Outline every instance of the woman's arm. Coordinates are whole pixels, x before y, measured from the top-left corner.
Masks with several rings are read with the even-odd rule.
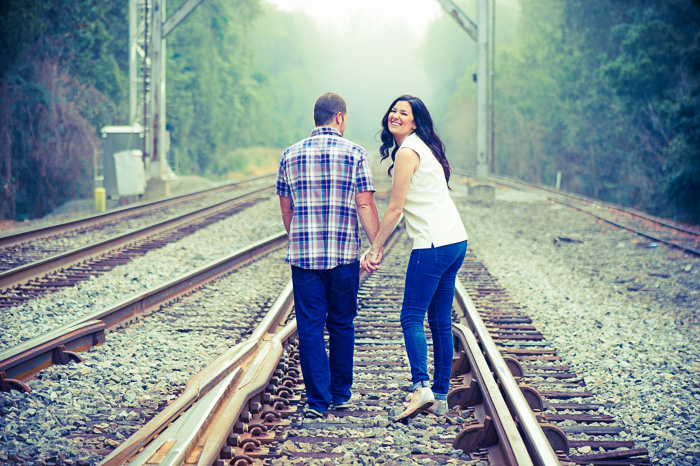
[[[370,264],[378,266],[381,261],[380,254],[384,245],[400,216],[402,212],[408,188],[414,172],[418,169],[420,161],[418,154],[411,149],[403,148],[397,152],[395,159],[393,181],[390,201],[387,209],[384,214],[379,231],[374,240],[368,254]]]

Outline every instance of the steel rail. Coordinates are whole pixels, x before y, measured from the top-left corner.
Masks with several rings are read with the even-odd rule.
[[[647,220],[660,225],[686,233],[696,235],[700,235],[700,231],[690,229],[678,224],[672,223],[664,219],[655,217],[631,208],[625,208],[607,202],[568,192],[565,192],[545,186],[536,186],[537,189],[543,190],[559,196],[576,199],[577,200],[624,212],[642,219]],[[522,185],[528,187],[534,186],[523,181],[506,178],[499,176],[491,175],[490,178],[505,183],[511,183],[515,185]]]
[[[201,218],[213,215],[244,203],[274,189],[274,186],[267,186],[230,200],[224,201],[187,214],[117,236],[101,242],[90,245],[11,269],[0,272],[0,290],[8,289],[31,280],[66,268],[79,263],[89,258],[117,249],[167,230],[176,228],[183,225],[194,222]]]
[[[69,362],[66,358],[78,361],[82,359],[73,352],[87,350],[90,346],[98,345],[105,341],[105,332],[116,328],[132,320],[155,310],[161,305],[188,293],[242,265],[286,244],[287,234],[283,232],[264,239],[250,246],[237,251],[222,259],[206,265],[138,295],[129,298],[106,310],[101,310],[78,319],[45,335],[34,338],[0,353],[0,372],[4,374],[0,379],[7,390],[12,388],[30,391],[24,382],[43,369],[53,364]]]
[[[523,187],[544,191],[555,195],[559,198],[547,197],[551,200],[586,214],[617,227],[645,237],[654,241],[660,243],[689,252],[695,255],[700,255],[700,250],[694,247],[681,244],[655,236],[632,227],[605,218],[590,211],[560,199],[565,198],[573,199],[625,213],[662,226],[674,230],[691,235],[700,236],[700,232],[696,230],[692,230],[676,224],[643,213],[633,209],[625,208],[601,201],[570,193],[567,193],[543,186],[534,185],[521,181],[492,175],[488,178],[507,187],[519,189]],[[454,172],[465,176],[472,176],[468,173],[460,170],[454,170]]]
[[[530,466],[534,464],[528,451],[527,447],[518,430],[516,422],[512,415],[487,362],[478,343],[471,330],[467,326],[457,323],[452,327],[453,337],[459,340],[469,360],[487,408],[487,412],[491,414],[491,420],[500,440],[497,445],[500,453],[499,462],[506,466]],[[458,448],[460,434],[456,438],[454,447]]]
[[[211,430],[214,425],[224,425],[229,427],[216,429],[216,435],[212,435],[201,449],[202,458],[218,454],[224,444],[232,427],[248,399],[265,388],[282,354],[282,343],[296,334],[296,318],[280,331],[280,327],[289,317],[293,308],[293,296],[291,280],[261,322],[247,340],[237,345],[204,369],[188,383],[185,392],[135,434],[130,437],[100,463],[104,465],[131,464],[144,464],[159,453],[158,464],[183,464],[185,453],[192,452],[195,440],[202,441],[199,432],[207,429]],[[219,396],[207,398],[197,403],[193,410],[187,411],[205,392],[199,389],[200,381],[214,376],[222,381],[217,391]],[[222,379],[234,370],[240,370],[242,377]],[[187,421],[171,423],[178,417]],[[216,407],[226,407],[215,414]],[[200,464],[213,464],[213,460],[204,463],[199,459]],[[212,421],[207,424],[202,416]]]
[[[677,231],[696,236],[700,236],[700,232],[688,229],[682,226],[670,223],[662,219],[655,218],[635,210],[613,205],[606,202],[588,198],[570,193],[566,193],[542,186],[537,186],[536,189],[542,190],[554,194],[559,197],[574,199],[580,201],[625,213],[662,226]],[[596,214],[584,208],[579,207],[563,200],[549,197],[552,200],[589,215],[614,226],[634,233],[643,236],[656,242],[665,244],[669,246],[687,251],[696,255],[700,255],[700,249],[690,246],[688,246],[650,234],[632,227],[606,218]],[[501,183],[511,187],[524,186],[532,188],[533,186],[523,182],[504,178],[491,176],[491,178],[497,180]]]
[[[692,254],[700,256],[700,250],[693,247],[677,243],[673,241],[664,239],[628,226],[605,218],[597,215],[587,210],[568,203],[567,202],[557,201],[571,208],[592,216],[599,220],[603,221],[617,227],[645,237],[659,243],[662,243],[675,248],[692,253]],[[677,227],[671,226],[669,227],[680,231],[689,232],[689,230],[681,230]],[[649,220],[668,227],[668,225],[655,220]],[[698,233],[690,232],[693,234],[698,235]]]
[[[232,190],[250,182],[274,176],[274,174],[267,174],[246,178],[240,181],[190,193],[135,205],[128,206],[66,222],[0,236],[0,248],[7,248],[19,244],[43,238],[60,233],[112,222],[131,217],[150,211],[164,208],[184,202],[202,198],[218,192]]]
[[[526,441],[531,450],[530,454],[534,456],[535,464],[550,466],[559,465],[560,463],[556,455],[511,372],[492,339],[488,330],[479,315],[473,302],[461,283],[457,279],[455,291],[455,304],[464,311],[464,320],[454,326],[460,329],[460,324],[471,331],[466,333],[466,338],[476,337],[480,343],[483,351],[488,359],[492,370],[504,391],[509,404],[513,410],[518,422],[524,433]],[[510,428],[506,428],[510,434]]]
[[[261,322],[246,341],[237,345],[203,370],[187,384],[186,392],[178,398],[110,454],[99,464],[109,466],[125,464],[138,465],[157,463],[162,466],[187,464],[210,465],[216,462],[237,420],[250,400],[265,389],[281,359],[285,344],[296,336],[296,318],[285,325],[293,309],[293,288],[290,280]],[[217,395],[210,396],[193,405],[197,401],[192,387],[197,385],[203,374],[227,374],[234,370],[242,370],[242,375],[237,378],[231,377],[222,381],[216,390]],[[398,239],[403,219],[401,215],[384,247],[387,251]],[[361,280],[367,275],[361,272]],[[172,421],[179,416],[178,422]],[[204,395],[201,391],[196,396]]]

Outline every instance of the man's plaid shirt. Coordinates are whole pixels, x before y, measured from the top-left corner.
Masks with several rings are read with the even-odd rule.
[[[338,130],[330,127],[317,127],[312,131],[311,136],[288,148],[282,155],[277,180],[276,191],[279,196],[291,197],[293,209],[287,252],[284,260],[292,265],[307,269],[329,269],[358,260],[361,246],[355,197],[358,192],[375,191],[368,154],[365,149],[343,138]]]

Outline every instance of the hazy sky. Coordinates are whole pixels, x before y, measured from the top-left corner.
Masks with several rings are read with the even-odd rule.
[[[307,19],[318,27],[310,24],[307,31],[312,43],[308,53],[325,63],[307,72],[311,74],[305,86],[312,89],[308,108],[312,108],[313,101],[320,93],[331,91],[342,95],[348,104],[349,118],[347,137],[367,146],[378,147],[377,133],[381,128],[381,118],[394,98],[404,94],[418,96],[438,116],[444,105],[438,98],[443,98],[442,80],[434,79],[444,69],[466,69],[469,50],[476,48],[473,43],[445,13],[438,0],[264,0],[274,8],[287,13],[297,13],[302,24]],[[447,43],[438,36],[432,38],[436,50],[429,52],[433,60],[429,63],[424,62],[428,50],[423,48],[429,27],[440,19],[457,38]],[[291,83],[287,80],[277,80],[277,86],[285,86]],[[325,50],[312,44],[328,44]],[[447,61],[457,59],[457,65]],[[435,31],[430,29],[430,34],[435,36]],[[295,92],[291,86],[289,92]]]
[[[388,24],[405,23],[409,29],[421,37],[430,22],[439,15],[444,14],[438,0],[265,0],[283,11],[302,11],[320,23],[334,25],[346,31],[359,27],[364,30],[375,32],[380,30]]]

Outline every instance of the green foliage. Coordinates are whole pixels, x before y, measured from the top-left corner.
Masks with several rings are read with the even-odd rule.
[[[313,66],[310,54],[314,43],[314,29],[308,27],[308,17],[297,13],[283,13],[268,6],[260,17],[255,20],[250,40],[254,44],[256,63],[261,72],[257,75],[261,88],[261,115],[257,131],[265,135],[265,143],[270,146],[283,148],[307,136],[313,124],[313,103],[318,96],[316,90],[322,87],[319,77],[322,73],[310,73]]]
[[[429,108],[445,145],[450,162],[454,167],[473,168],[476,163],[476,84],[473,79],[476,69],[476,44],[460,26],[447,14],[436,19],[429,27],[419,52],[421,66],[427,70],[434,92]],[[515,40],[515,31],[518,18],[517,1],[507,0],[497,0],[496,5],[496,14],[497,20],[496,39],[500,52]],[[462,11],[475,21],[477,16],[476,2],[470,2]],[[506,65],[521,57],[514,56],[503,61],[499,59],[498,66]]]
[[[664,197],[674,204],[681,207],[683,212],[682,219],[700,223],[700,143],[700,92],[696,89],[695,93],[679,104],[674,110],[670,118],[673,126],[677,131],[677,135],[667,149],[663,169],[665,176],[663,187]]]
[[[496,172],[553,185],[558,170],[563,172],[563,188],[681,220],[700,222],[700,29],[700,3],[690,0],[498,0],[497,5],[495,109]],[[277,164],[280,149],[308,135],[313,125],[312,104],[322,92],[333,91],[345,96],[350,114],[347,136],[374,151],[380,119],[392,98],[405,93],[420,96],[430,108],[454,166],[473,165],[475,132],[475,44],[449,17],[445,15],[431,25],[422,44],[399,22],[372,31],[357,23],[345,32],[315,25],[306,15],[282,13],[257,0],[207,0],[167,38],[167,116],[171,139],[171,164],[183,173],[228,177],[230,172],[253,172],[253,162],[266,169]],[[0,217],[23,218],[40,215],[72,197],[91,197],[92,151],[99,148],[97,129],[106,124],[127,124],[128,2],[101,0],[4,0],[0,5]],[[171,1],[171,13],[181,2]],[[475,19],[475,9],[465,12]]]
[[[125,116],[123,101],[126,96],[126,74],[120,65],[126,67],[127,41],[126,3],[96,0],[49,1],[45,0],[9,0],[2,3],[0,19],[0,87],[3,97],[0,102],[0,218],[24,218],[41,216],[67,200],[91,196],[93,152],[100,146],[96,128],[108,123],[115,123]]]
[[[127,89],[125,70],[128,51],[128,2],[114,2],[107,0],[75,0],[71,1],[25,0],[4,0],[0,9],[0,78],[9,79],[28,60],[38,59],[45,54],[57,55],[70,74],[79,78],[82,84],[94,87],[112,101],[118,102],[126,97]]]
[[[23,78],[18,78],[9,84],[1,82],[6,98],[3,102],[2,117],[4,139],[8,143],[2,147],[0,162],[3,184],[10,195],[3,198],[0,210],[4,216],[21,219],[42,216],[65,201],[89,195],[92,184],[92,164],[93,152],[98,146],[98,139],[87,117],[89,113],[85,110],[105,105],[104,97],[92,88],[82,85],[66,73],[56,56],[41,56],[19,70]]]
[[[521,0],[522,9],[517,42],[513,45],[497,44],[496,93],[496,166],[498,172],[552,185],[557,171],[562,171],[565,189],[679,220],[700,222],[699,202],[700,130],[697,116],[700,73],[698,46],[700,25],[700,4],[685,0],[663,0],[656,2],[637,0]]]
[[[223,0],[207,0],[168,36],[167,51],[167,73],[168,125],[171,132],[171,144],[179,158],[178,165],[183,173],[199,173],[212,171],[220,158],[238,148],[256,144],[261,141],[261,134],[257,130],[261,83],[254,78],[257,71],[254,67],[248,34],[251,23],[259,13],[258,0],[245,0],[234,2]]]
[[[246,175],[257,175],[271,172],[275,172],[279,164],[282,151],[274,148],[257,146],[253,147],[241,148],[235,150],[216,159],[208,175],[214,178],[220,179],[225,178],[234,178]]]

